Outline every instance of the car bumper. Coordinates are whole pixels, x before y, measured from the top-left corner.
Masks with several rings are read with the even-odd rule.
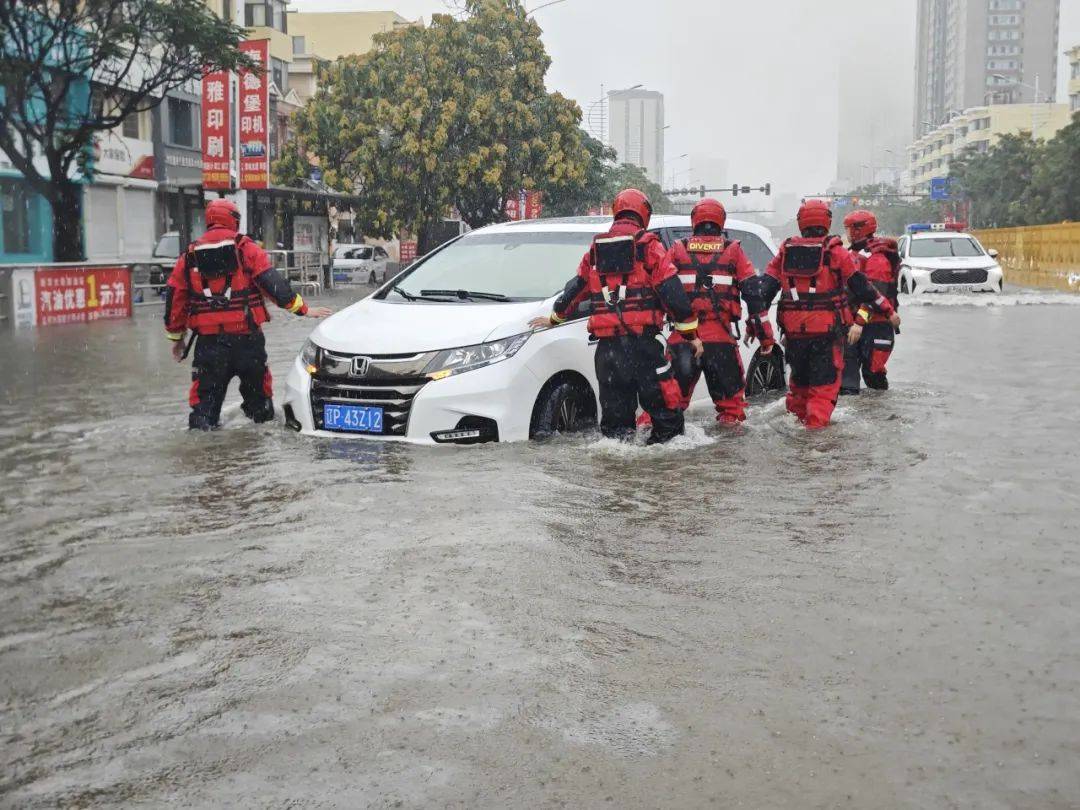
[[[910,277],[912,283],[910,287],[915,294],[928,293],[951,293],[984,292],[998,293],[1002,291],[1003,273],[1000,269],[992,269],[987,271],[987,278],[985,282],[977,283],[936,283],[932,281],[932,271],[911,271]]]
[[[457,442],[437,435],[457,431],[465,418],[488,420],[496,425],[498,441],[523,441],[529,438],[532,410],[541,386],[540,381],[517,356],[501,363],[424,384],[412,399],[404,435],[398,436],[320,430],[316,428],[311,395],[312,379],[297,357],[287,377],[284,403],[289,426],[303,434],[341,439],[394,441],[428,445]]]

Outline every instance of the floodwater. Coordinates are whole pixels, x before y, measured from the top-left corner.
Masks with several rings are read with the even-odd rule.
[[[143,312],[133,321],[0,335],[0,807],[161,806],[407,808],[1080,808],[1080,381],[1080,298],[1013,291],[1000,298],[940,298],[907,307],[889,392],[843,400],[832,429],[806,434],[775,401],[755,404],[744,430],[718,430],[704,411],[692,416],[689,436],[666,448],[626,447],[587,436],[529,444],[442,448],[303,438],[277,425],[253,427],[229,404],[225,430],[208,435],[185,432],[187,372],[171,363],[156,312]],[[267,331],[279,380],[312,323],[279,316]]]

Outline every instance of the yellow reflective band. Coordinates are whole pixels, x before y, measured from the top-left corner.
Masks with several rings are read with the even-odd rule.
[[[292,302],[287,309],[291,313],[295,314],[303,308],[304,302],[300,294],[296,294]]]
[[[675,322],[674,326],[677,331],[683,332],[687,332],[695,330],[698,328],[699,323],[698,319],[694,319],[693,321],[682,323]]]
[[[550,320],[552,324],[557,325],[565,322],[565,318],[559,316],[553,312],[550,316]]]
[[[178,341],[182,340],[185,334],[184,332],[177,333],[167,332],[166,335],[167,339],[171,341]]]
[[[870,314],[868,308],[863,307],[858,310],[858,314],[863,320],[868,320]]]

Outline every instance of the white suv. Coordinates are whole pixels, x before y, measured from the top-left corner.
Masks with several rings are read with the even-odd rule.
[[[496,224],[454,239],[418,262],[374,294],[320,323],[289,372],[284,407],[287,426],[307,434],[387,438],[427,444],[522,440],[592,427],[597,423],[598,405],[594,363],[595,343],[586,332],[587,303],[574,319],[559,327],[533,332],[526,325],[531,318],[550,313],[557,294],[575,272],[593,237],[609,226],[610,218],[586,217]],[[784,387],[782,354],[778,349],[769,358],[742,347],[751,395]],[[760,273],[776,251],[768,231],[758,225],[729,220],[729,236],[739,240]],[[690,233],[689,217],[657,216],[650,225],[667,244]],[[698,397],[708,399],[704,384],[697,386]]]

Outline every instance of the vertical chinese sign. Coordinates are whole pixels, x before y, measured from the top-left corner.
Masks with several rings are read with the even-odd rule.
[[[535,191],[531,191],[526,193],[526,200],[524,208],[524,219],[529,220],[540,219],[542,216],[543,208],[542,199],[543,197],[542,192]]]
[[[205,73],[202,83],[202,139],[203,184],[204,188],[217,190],[230,188],[230,131],[229,74],[224,72]]]
[[[269,40],[249,40],[240,44],[240,50],[255,60],[259,66],[259,71],[241,71],[239,75],[239,187],[245,189],[264,189],[269,187],[269,51]]]

